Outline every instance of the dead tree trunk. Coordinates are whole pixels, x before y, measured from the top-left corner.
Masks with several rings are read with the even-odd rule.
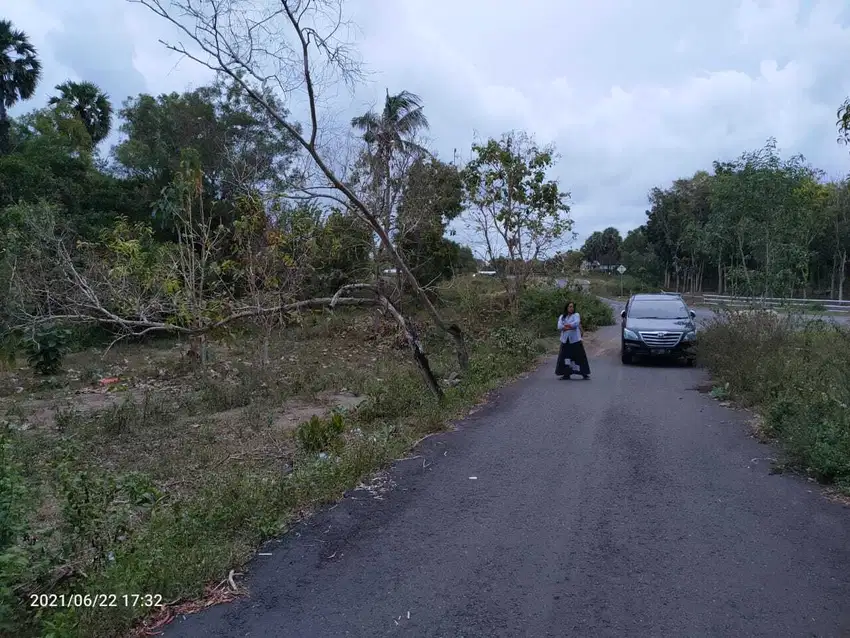
[[[430,364],[419,339],[414,326],[390,300],[383,290],[383,286],[379,283],[378,285],[362,284],[355,284],[344,287],[337,292],[331,304],[332,309],[335,304],[335,299],[344,293],[356,290],[364,290],[373,294],[386,311],[392,315],[405,337],[406,342],[410,350],[415,364],[427,386],[438,400],[442,400],[444,396],[443,391],[430,368]]]

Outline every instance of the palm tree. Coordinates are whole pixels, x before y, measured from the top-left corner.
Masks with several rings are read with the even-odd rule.
[[[385,157],[396,150],[407,151],[425,151],[421,147],[410,140],[420,130],[428,129],[429,123],[423,111],[421,97],[407,91],[391,96],[387,90],[383,112],[379,114],[372,111],[352,119],[352,126],[362,132],[364,141],[371,146],[376,147],[376,156]]]
[[[9,132],[8,109],[20,100],[32,98],[41,75],[41,64],[37,57],[37,53],[24,32],[14,29],[10,20],[0,20],[0,153],[8,152],[9,145]]]
[[[352,127],[363,133],[363,139],[370,149],[370,167],[372,172],[373,184],[376,189],[383,187],[381,216],[389,232],[391,224],[391,199],[392,159],[395,152],[428,154],[427,150],[413,141],[415,134],[422,130],[428,129],[429,123],[424,113],[421,98],[415,94],[405,91],[392,96],[387,89],[384,107],[381,113],[370,111],[361,116],[355,117],[351,120]]]
[[[60,94],[49,99],[49,104],[53,105],[66,104],[75,112],[83,123],[92,140],[92,144],[96,145],[108,135],[111,127],[112,105],[107,95],[94,83],[67,81],[54,87]]]

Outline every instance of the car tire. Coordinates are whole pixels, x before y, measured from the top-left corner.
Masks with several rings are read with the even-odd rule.
[[[623,365],[630,365],[632,362],[632,355],[625,353],[621,353],[621,361]]]

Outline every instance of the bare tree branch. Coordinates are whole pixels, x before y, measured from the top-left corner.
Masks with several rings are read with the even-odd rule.
[[[468,368],[468,356],[463,332],[459,326],[445,321],[392,242],[390,231],[383,226],[378,216],[336,174],[317,145],[319,126],[317,115],[317,72],[312,63],[314,50],[326,62],[318,71],[336,72],[344,82],[351,83],[360,76],[360,68],[338,34],[347,25],[342,18],[342,0],[279,0],[275,3],[249,0],[172,0],[166,4],[165,0],[127,0],[144,6],[173,25],[192,42],[192,46],[163,42],[165,46],[212,70],[227,75],[292,136],[310,156],[328,181],[348,203],[350,208],[363,218],[377,235],[399,272],[408,282],[437,325],[453,337],[461,367]],[[307,136],[266,98],[272,81],[287,99],[298,89],[305,88],[311,130]],[[296,38],[297,44],[291,45],[287,36]],[[234,23],[241,24],[241,29],[234,28]],[[320,81],[327,79],[319,72]]]

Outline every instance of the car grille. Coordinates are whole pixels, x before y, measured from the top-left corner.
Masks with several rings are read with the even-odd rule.
[[[641,339],[649,346],[655,348],[671,348],[677,346],[683,333],[677,332],[640,332]]]

